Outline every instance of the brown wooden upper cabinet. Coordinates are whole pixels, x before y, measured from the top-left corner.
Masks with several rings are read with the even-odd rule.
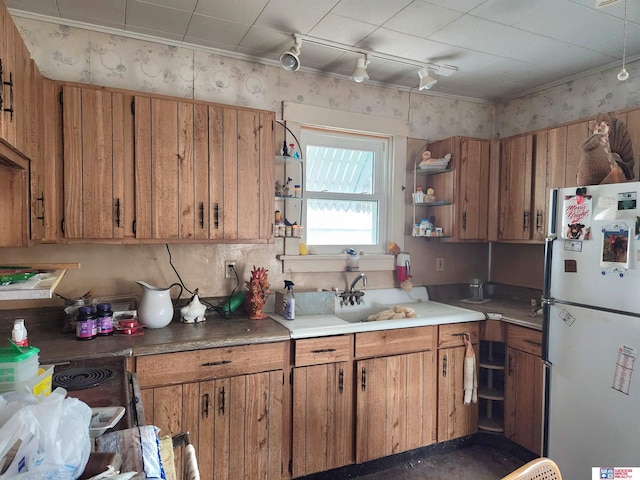
[[[135,108],[135,161],[136,237],[140,239],[180,239],[230,241],[267,241],[271,238],[272,202],[274,178],[273,113],[166,99],[136,96],[134,100]]]
[[[529,240],[531,233],[531,205],[532,183],[533,149],[533,135],[529,134],[501,140],[500,145],[500,180],[499,211],[499,224],[498,239],[502,241],[521,240]]]
[[[126,185],[131,185],[132,179],[125,174],[131,171],[132,156],[127,146],[131,144],[131,139],[125,132],[127,123],[131,122],[127,99],[124,94],[99,89],[64,86],[63,93],[64,196],[64,213],[63,234],[65,239],[121,239],[125,237],[125,206],[134,199],[126,197]]]
[[[490,141],[481,139],[457,136],[434,142],[428,146],[433,158],[440,158],[449,153],[453,156],[448,171],[434,175],[429,175],[425,180],[428,185],[422,185],[424,190],[430,187],[434,188],[437,200],[443,200],[448,205],[427,207],[426,212],[427,217],[432,215],[436,217],[436,225],[443,227],[445,235],[452,237],[453,241],[486,241],[488,237],[488,218]]]

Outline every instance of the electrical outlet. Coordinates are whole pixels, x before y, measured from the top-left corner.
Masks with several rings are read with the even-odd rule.
[[[235,278],[236,274],[235,273],[236,261],[225,261],[225,278]]]
[[[436,271],[440,272],[444,271],[444,258],[442,257],[437,257],[436,260]]]

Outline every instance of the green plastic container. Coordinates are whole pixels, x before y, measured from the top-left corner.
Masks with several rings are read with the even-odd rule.
[[[13,382],[23,382],[31,379],[38,374],[39,360],[39,349],[31,346],[25,347],[18,347],[12,341],[10,347],[0,347],[0,383]]]

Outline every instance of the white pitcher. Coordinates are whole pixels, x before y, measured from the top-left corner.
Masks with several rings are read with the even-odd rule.
[[[176,285],[180,287],[180,296],[182,293],[182,287],[179,283],[175,283],[166,288],[160,288],[154,287],[143,281],[136,281],[142,288],[142,297],[138,305],[138,321],[147,328],[155,329],[167,326],[172,320],[174,313],[174,309],[170,294],[170,289]]]

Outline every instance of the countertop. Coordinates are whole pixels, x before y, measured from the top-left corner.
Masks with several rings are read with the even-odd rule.
[[[72,361],[110,356],[139,356],[220,347],[283,341],[290,340],[289,330],[269,319],[254,321],[244,317],[225,319],[219,318],[215,313],[205,321],[195,324],[186,324],[175,320],[166,327],[158,329],[144,329],[142,335],[115,334],[110,336],[98,337],[91,340],[76,340],[74,333],[63,333],[57,328],[29,328],[28,335],[30,345],[39,347],[40,364],[54,364]]]
[[[206,321],[198,324],[185,324],[175,320],[166,327],[159,329],[144,329],[143,335],[128,335],[120,334],[81,341],[75,339],[74,333],[62,333],[61,309],[48,308],[1,312],[0,319],[24,318],[28,329],[30,345],[40,348],[40,364],[59,364],[74,361],[113,356],[139,356],[200,349],[284,341],[292,339],[290,331],[273,319],[254,321],[240,315],[227,319],[221,318],[215,313],[208,314]],[[430,300],[481,313],[500,313],[503,321],[542,330],[542,319],[540,315],[534,316],[531,310],[530,298],[539,298],[539,291],[527,289],[496,289],[489,302],[477,304],[463,302],[465,290],[463,285],[428,287]],[[373,330],[375,322],[363,328]]]

